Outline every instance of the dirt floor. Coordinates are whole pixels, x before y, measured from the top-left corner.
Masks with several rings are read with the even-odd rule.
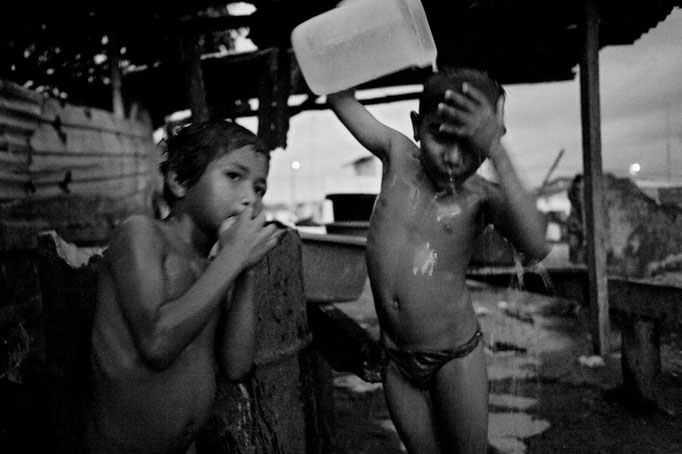
[[[475,306],[485,337],[490,383],[490,420],[489,435],[490,453],[682,453],[682,343],[677,330],[665,330],[662,341],[662,374],[658,388],[662,409],[654,410],[620,400],[618,390],[621,380],[619,332],[616,319],[614,324],[611,355],[600,365],[600,357],[592,357],[585,312],[573,302],[509,289],[474,288],[472,292]],[[335,379],[336,453],[397,453],[404,452],[388,415],[380,385],[366,383],[351,374],[337,372]],[[348,309],[357,318],[362,318],[362,310],[357,306]],[[371,311],[367,311],[365,323],[372,324]]]

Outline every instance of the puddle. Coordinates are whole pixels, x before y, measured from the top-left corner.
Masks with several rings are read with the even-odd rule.
[[[489,404],[494,407],[510,409],[527,410],[537,404],[537,400],[533,398],[529,398],[510,394],[493,394],[491,393],[489,397]]]
[[[489,415],[489,444],[502,453],[509,454],[526,453],[526,446],[522,440],[542,433],[550,428],[550,423],[545,420],[536,419],[526,413],[495,413],[491,412]]]
[[[382,389],[381,383],[372,383],[366,382],[354,374],[345,374],[334,378],[333,383],[334,386],[340,388],[344,388],[352,392],[360,394],[371,393]]]

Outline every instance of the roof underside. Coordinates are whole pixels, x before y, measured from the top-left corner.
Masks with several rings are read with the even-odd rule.
[[[139,98],[147,105],[156,105],[157,115],[187,107],[182,75],[175,63],[178,33],[202,33],[207,30],[248,27],[250,37],[260,49],[271,47],[289,49],[289,34],[298,23],[337,5],[338,0],[251,0],[258,10],[250,16],[225,16],[225,2],[202,0],[181,3],[158,0],[121,0],[114,2],[15,0],[3,7],[0,16],[0,78],[21,83],[32,80],[34,86],[58,87],[73,102],[106,107],[111,99],[107,83],[108,67],[92,58],[104,52],[103,35],[117,34],[117,44],[125,49],[124,60],[146,71],[130,72],[123,80],[124,94]],[[580,30],[581,1],[563,0],[551,2],[536,0],[466,0],[462,1],[422,0],[438,47],[438,65],[467,65],[487,69],[504,84],[547,82],[572,79],[580,59],[582,44]],[[665,18],[682,0],[598,0],[601,21],[600,46],[630,44]],[[210,103],[216,100],[229,107],[221,110],[239,114],[238,106],[246,99],[256,97],[263,66],[255,61],[231,58],[204,59],[203,66]],[[425,72],[411,70],[373,82],[371,87],[419,83]],[[307,89],[294,63],[291,80],[293,93],[306,93]]]

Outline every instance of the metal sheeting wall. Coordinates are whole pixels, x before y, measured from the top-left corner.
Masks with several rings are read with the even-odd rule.
[[[112,113],[98,109],[70,105],[25,89],[15,84],[0,81],[0,225],[3,231],[0,250],[35,247],[35,234],[41,229],[56,229],[71,241],[81,242],[106,241],[111,228],[123,217],[132,212],[151,209],[152,191],[160,186],[156,168],[157,159],[150,121],[146,119],[118,119]]]

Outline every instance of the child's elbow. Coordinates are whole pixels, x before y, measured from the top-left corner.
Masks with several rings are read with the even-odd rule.
[[[538,239],[539,241],[534,242],[527,247],[527,255],[532,261],[537,262],[541,261],[547,257],[551,251],[552,247],[550,243],[543,239]]]
[[[166,370],[172,365],[173,361],[165,355],[156,354],[150,353],[152,354],[145,354],[144,359],[148,366],[156,372],[161,372]]]
[[[245,377],[251,372],[253,365],[247,362],[240,364],[223,364],[223,371],[226,379],[231,382],[237,382],[241,380]]]
[[[173,363],[175,359],[166,350],[161,342],[156,341],[148,341],[142,343],[140,350],[141,350],[141,354],[146,364],[152,369],[157,372],[162,372],[169,368]]]

